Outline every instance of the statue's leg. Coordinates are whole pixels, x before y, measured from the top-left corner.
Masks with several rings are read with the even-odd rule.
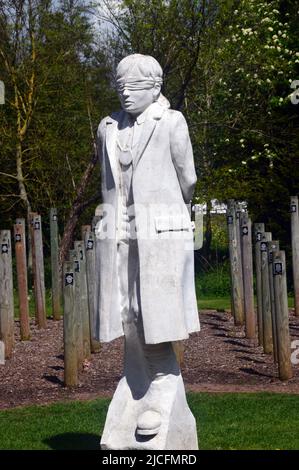
[[[119,302],[122,315],[125,337],[125,356],[124,375],[119,383],[109,408],[101,443],[102,448],[113,449],[197,449],[197,442],[195,420],[189,409],[185,395],[185,391],[178,363],[171,343],[145,344],[140,300],[139,277],[139,268],[137,244],[121,244],[118,251],[119,295]]]

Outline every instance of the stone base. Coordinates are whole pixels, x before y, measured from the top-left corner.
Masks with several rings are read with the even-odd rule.
[[[126,377],[123,377],[119,383],[109,408],[101,441],[101,449],[120,450],[138,449],[149,450],[197,450],[198,446],[196,426],[195,420],[187,404],[184,386],[181,374],[177,375],[169,374],[154,381],[144,395],[140,397],[133,397],[131,389],[128,384]],[[141,436],[136,433],[138,416],[150,409],[160,413],[161,421],[160,429],[156,435]]]
[[[184,386],[178,362],[171,342],[155,344],[145,344],[141,316],[135,321],[124,323],[125,341],[125,356],[124,375],[118,385],[109,408],[101,441],[101,449],[122,450],[136,449],[153,450],[198,450],[196,426],[195,420],[187,404]]]

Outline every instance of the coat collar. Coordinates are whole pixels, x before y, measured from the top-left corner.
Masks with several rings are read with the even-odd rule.
[[[154,102],[141,114],[136,118],[138,124],[144,123],[146,120],[151,119],[157,120],[161,119],[162,116],[166,108],[162,106],[157,102]],[[125,113],[125,111],[121,110],[119,110],[121,111],[113,112],[110,117],[109,115],[106,120],[106,124],[112,124],[120,122],[124,117]]]
[[[137,119],[138,125],[143,124],[143,128],[135,157],[133,163],[134,169],[135,169],[148,144],[158,122],[161,118],[166,108],[155,102],[147,108],[145,112],[140,115]],[[125,117],[125,113],[123,110],[113,113],[106,120],[106,147],[115,183],[117,181],[118,169],[116,153],[116,143],[118,123],[122,121]]]

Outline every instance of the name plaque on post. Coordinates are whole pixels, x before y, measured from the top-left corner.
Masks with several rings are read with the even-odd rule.
[[[276,275],[281,275],[283,272],[283,264],[280,262],[275,262],[274,265],[273,270],[273,274]]]
[[[93,246],[94,244],[93,240],[88,240],[87,242],[86,249],[89,250],[93,250]]]
[[[8,244],[6,243],[2,244],[1,245],[1,253],[8,253]]]
[[[296,204],[291,204],[290,208],[290,212],[292,213],[296,213],[297,212],[297,208]]]
[[[74,274],[71,272],[67,272],[65,275],[65,286],[72,285],[73,285],[74,281]]]

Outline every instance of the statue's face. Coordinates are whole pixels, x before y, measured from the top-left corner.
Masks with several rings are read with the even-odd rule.
[[[156,86],[149,88],[142,88],[142,83],[136,79],[136,84],[131,79],[129,84],[125,82],[122,86],[118,88],[118,93],[120,100],[122,108],[127,112],[132,115],[137,116],[147,109],[148,106],[154,102],[157,98],[159,94],[159,90]]]

